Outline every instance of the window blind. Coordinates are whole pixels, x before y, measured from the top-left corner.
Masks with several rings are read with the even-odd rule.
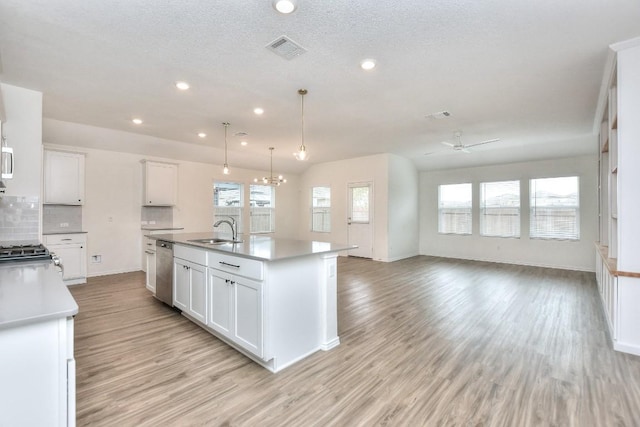
[[[464,183],[462,184],[456,184],[440,185],[438,193],[438,232],[445,234],[472,234],[472,187],[471,183]]]
[[[535,179],[530,180],[530,238],[576,240],[580,238],[579,227],[579,178],[575,176],[566,177]]]
[[[480,184],[480,234],[484,236],[507,237],[520,237],[520,181],[502,181],[500,182],[486,182]]]

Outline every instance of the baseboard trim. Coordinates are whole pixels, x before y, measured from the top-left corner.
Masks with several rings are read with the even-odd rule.
[[[595,267],[586,269],[581,267],[566,265],[555,265],[540,263],[534,263],[523,261],[514,261],[485,258],[461,257],[433,254],[424,254],[420,254],[420,255],[444,258],[484,262],[496,263],[501,264],[518,265],[534,267],[538,267],[554,269],[595,273]]]
[[[88,274],[87,278],[88,277],[97,277],[109,275],[119,274],[137,272],[141,272],[141,270],[139,269],[136,269],[132,270],[115,270]]]

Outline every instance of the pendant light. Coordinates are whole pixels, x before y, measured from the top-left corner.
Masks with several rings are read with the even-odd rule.
[[[254,177],[254,182],[259,183],[257,182],[262,182],[262,184],[272,186],[279,186],[282,184],[287,182],[285,178],[281,175],[274,177],[273,172],[273,153],[274,147],[269,147],[270,153],[270,173],[268,177],[263,177],[260,179]]]
[[[225,134],[224,140],[225,144],[224,149],[224,159],[223,174],[228,175],[230,172],[227,161],[227,129],[230,124],[231,123],[225,122],[221,123],[223,124],[225,130],[224,134]]]
[[[305,89],[299,89],[298,92],[300,94],[301,102],[301,144],[299,148],[298,152],[294,153],[296,159],[300,161],[304,161],[308,160],[308,154],[304,142],[304,96],[309,92]]]

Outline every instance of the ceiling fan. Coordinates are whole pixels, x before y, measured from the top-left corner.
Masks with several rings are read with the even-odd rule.
[[[441,143],[453,149],[453,151],[461,152],[466,153],[471,153],[469,148],[486,144],[499,141],[499,138],[487,140],[481,142],[470,144],[462,144],[461,139],[462,132],[456,131],[453,136],[458,140],[454,143],[443,141]],[[426,155],[433,154],[437,152],[429,152],[424,154]]]

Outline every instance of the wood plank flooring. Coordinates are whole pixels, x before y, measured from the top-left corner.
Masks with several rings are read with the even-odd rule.
[[[193,425],[248,426],[520,426],[640,426],[640,357],[614,352],[608,344],[594,274],[419,256],[389,264],[354,258],[338,258],[339,347],[327,352],[319,352],[276,375],[268,372],[149,295],[141,272],[92,278],[86,284],[70,288],[81,309],[76,319],[77,417],[78,426],[180,426]]]

